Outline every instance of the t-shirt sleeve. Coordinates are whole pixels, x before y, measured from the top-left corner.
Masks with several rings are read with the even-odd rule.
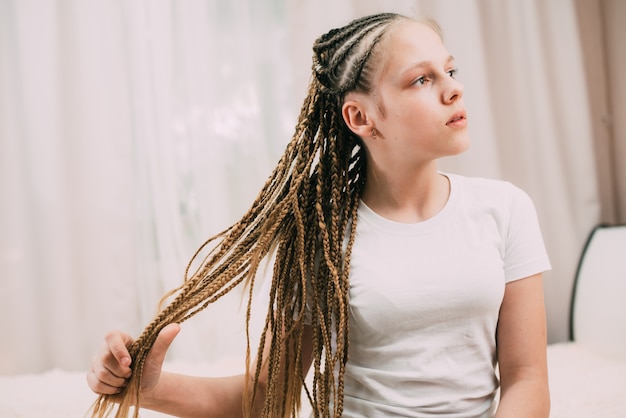
[[[534,275],[551,269],[549,258],[546,250],[534,204],[530,197],[522,190],[510,184],[509,215],[504,244],[505,244],[504,263],[506,283]]]

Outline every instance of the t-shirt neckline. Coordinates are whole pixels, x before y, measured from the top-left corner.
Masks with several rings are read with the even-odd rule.
[[[446,173],[440,173],[448,178],[450,185],[450,193],[447,201],[443,208],[438,213],[426,220],[414,223],[404,223],[391,220],[380,215],[373,210],[361,200],[359,206],[359,220],[367,223],[379,229],[398,234],[410,234],[415,232],[429,229],[444,222],[450,217],[452,212],[458,201],[459,190],[458,179],[453,175]]]

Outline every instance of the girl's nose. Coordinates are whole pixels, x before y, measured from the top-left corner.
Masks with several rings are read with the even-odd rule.
[[[453,78],[450,78],[447,84],[446,89],[443,94],[444,94],[443,99],[445,103],[452,103],[461,98],[462,98],[464,90],[464,86],[457,80]]]

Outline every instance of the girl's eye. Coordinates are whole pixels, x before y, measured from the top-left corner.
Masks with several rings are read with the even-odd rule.
[[[448,75],[452,78],[456,78],[457,72],[458,74],[458,69],[456,68],[452,69],[447,71]]]
[[[422,85],[426,84],[426,80],[427,81],[425,76],[421,76],[415,80],[413,84],[418,85]]]

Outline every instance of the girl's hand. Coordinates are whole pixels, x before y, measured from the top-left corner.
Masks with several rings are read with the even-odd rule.
[[[89,386],[96,394],[113,395],[120,393],[127,384],[132,373],[131,364],[132,360],[127,348],[133,343],[132,337],[124,332],[114,331],[108,333],[98,353],[92,361],[91,367],[86,377]],[[155,388],[160,378],[162,365],[169,347],[180,330],[180,324],[170,324],[161,331],[148,355],[144,364],[141,386],[141,391],[146,392]]]

